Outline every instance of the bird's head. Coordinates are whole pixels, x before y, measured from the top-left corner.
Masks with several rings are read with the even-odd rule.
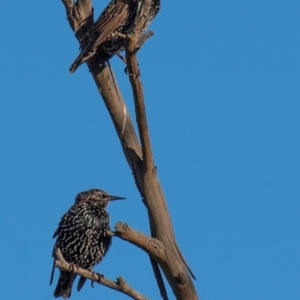
[[[79,193],[76,197],[75,202],[77,203],[83,201],[91,202],[98,205],[101,204],[105,207],[107,206],[107,205],[110,201],[126,199],[126,198],[118,196],[114,196],[109,194],[102,190],[98,189],[90,189],[90,190]]]

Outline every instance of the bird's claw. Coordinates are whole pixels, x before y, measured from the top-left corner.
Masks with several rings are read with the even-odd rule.
[[[72,271],[74,273],[76,270],[77,272],[79,268],[75,263],[71,262],[69,267],[69,271]]]
[[[98,277],[96,281],[100,283],[102,278],[104,278],[104,275],[97,272],[94,272],[93,270],[92,275],[94,275],[92,276],[97,275],[97,277]],[[92,282],[94,282],[93,280]]]

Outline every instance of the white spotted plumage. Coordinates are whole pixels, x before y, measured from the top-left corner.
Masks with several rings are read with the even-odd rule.
[[[109,223],[109,215],[106,210],[108,202],[112,200],[125,199],[122,197],[112,196],[101,190],[97,189],[93,189],[77,195],[74,205],[62,217],[58,227],[53,236],[57,238],[53,251],[53,258],[55,255],[55,250],[59,248],[65,260],[82,268],[92,270],[95,265],[99,263],[107,252],[111,244],[111,237],[107,235],[107,230],[110,230]],[[54,294],[55,297],[69,298],[71,294],[72,285],[76,275],[65,271],[60,271],[60,276]],[[85,282],[85,278],[81,277],[78,284],[77,289],[80,290]],[[52,284],[53,276],[53,271],[50,282]]]

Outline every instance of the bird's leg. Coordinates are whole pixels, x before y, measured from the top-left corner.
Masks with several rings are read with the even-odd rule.
[[[58,260],[63,262],[67,262],[66,261],[63,256],[61,251],[60,248],[56,247],[55,248],[54,253],[54,257]]]
[[[120,54],[122,52],[118,52],[117,54],[116,52],[116,56],[117,56],[127,65],[126,58]],[[124,70],[125,74],[129,75],[128,68],[127,66],[126,66]]]
[[[121,51],[115,54],[125,63],[126,64],[127,64],[126,59],[125,57],[120,54],[121,52]]]

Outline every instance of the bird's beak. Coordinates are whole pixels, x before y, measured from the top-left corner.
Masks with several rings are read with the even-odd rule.
[[[120,200],[127,199],[123,197],[110,195],[109,197],[109,201]]]

